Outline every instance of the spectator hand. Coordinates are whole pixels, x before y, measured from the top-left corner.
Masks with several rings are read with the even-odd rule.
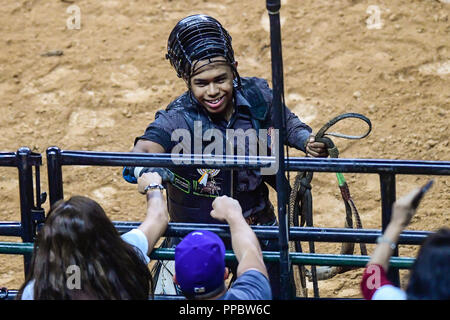
[[[421,188],[417,188],[413,190],[413,191],[399,199],[393,204],[393,210],[391,222],[395,223],[404,228],[409,224],[412,218],[416,211],[412,204],[414,199],[420,192]]]
[[[162,180],[161,176],[158,173],[154,172],[146,172],[138,178],[138,190],[140,193],[144,193],[144,190],[148,185],[153,184],[161,184]]]
[[[221,221],[227,221],[232,215],[237,214],[242,217],[242,209],[238,201],[230,197],[226,196],[217,197],[213,202],[212,207],[213,209],[210,214],[214,218]]]
[[[306,153],[307,157],[328,157],[328,151],[326,146],[324,143],[315,141],[315,135],[311,134],[309,138],[309,140],[306,144]]]

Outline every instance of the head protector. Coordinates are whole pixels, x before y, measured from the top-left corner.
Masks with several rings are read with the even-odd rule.
[[[220,56],[225,58],[227,63],[230,64],[238,84],[240,86],[240,79],[234,64],[235,60],[232,45],[232,39],[229,34],[216,19],[206,15],[200,14],[186,17],[178,22],[170,34],[168,41],[168,51],[166,57],[177,72],[178,77],[182,78],[188,81],[188,85],[190,85],[190,79],[193,74],[199,70],[196,67],[196,63],[201,60],[209,60],[208,64],[215,62],[212,58]]]

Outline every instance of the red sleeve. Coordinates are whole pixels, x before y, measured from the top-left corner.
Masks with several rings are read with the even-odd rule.
[[[369,264],[364,271],[362,279],[360,286],[364,299],[371,300],[376,290],[385,285],[393,284],[387,279],[386,273],[381,265],[377,264]]]

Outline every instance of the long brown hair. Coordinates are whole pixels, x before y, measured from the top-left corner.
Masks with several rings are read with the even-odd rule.
[[[408,300],[450,300],[450,229],[445,227],[428,236],[422,245],[412,268],[408,285],[406,292]]]
[[[34,281],[34,299],[148,299],[153,283],[150,271],[137,250],[122,239],[112,223],[98,203],[86,197],[80,196],[75,196],[66,201],[60,199],[51,209],[44,225],[38,234],[29,273],[19,291],[18,298],[20,298],[26,285],[32,280]],[[67,284],[69,276],[66,271],[72,266],[77,266],[80,273],[80,290],[69,288]]]

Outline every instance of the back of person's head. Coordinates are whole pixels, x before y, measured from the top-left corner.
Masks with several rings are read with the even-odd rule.
[[[443,300],[450,300],[450,229],[443,228],[429,236],[422,245],[412,269],[407,290],[406,291],[408,299]]]
[[[53,205],[46,219],[44,226],[39,230],[29,274],[23,288],[29,280],[34,280],[34,299],[147,299],[150,292],[151,274],[137,251],[123,240],[99,204],[93,200],[82,196],[75,196],[66,201],[60,200]],[[77,277],[76,270],[80,276],[78,288],[76,278],[69,278],[72,274]]]
[[[216,296],[225,290],[225,283],[224,279],[225,273],[225,247],[223,241],[214,233],[207,231],[195,231],[188,234],[177,246],[175,250],[175,276],[177,282],[184,294],[189,299],[208,299]]]
[[[239,83],[239,76],[234,65],[235,61],[232,45],[232,39],[226,29],[221,25],[219,21],[210,16],[202,14],[197,14],[186,17],[179,21],[173,29],[168,39],[167,52],[166,57],[177,72],[178,77],[185,79],[189,82],[191,75],[196,72],[196,63],[202,60],[211,59],[217,57],[224,57],[226,61],[231,67]]]

